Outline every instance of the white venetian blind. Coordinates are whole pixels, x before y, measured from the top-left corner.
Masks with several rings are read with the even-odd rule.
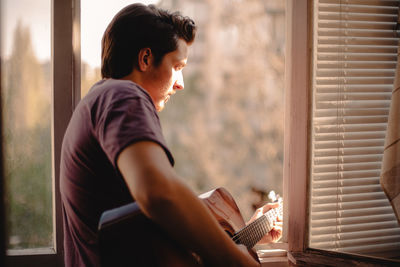
[[[313,93],[312,132],[312,151],[310,193],[310,210],[309,247],[313,248],[389,258],[400,258],[400,229],[391,206],[381,188],[379,181],[387,122],[397,60],[398,37],[395,30],[398,17],[399,0],[314,0]]]

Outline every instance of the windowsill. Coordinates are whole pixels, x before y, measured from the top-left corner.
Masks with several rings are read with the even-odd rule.
[[[6,255],[8,256],[12,256],[31,255],[41,255],[56,254],[55,250],[52,248],[31,248],[29,249],[11,249],[6,251]]]
[[[383,259],[351,254],[313,249],[307,249],[303,252],[293,252],[287,254],[287,258],[291,265],[290,266],[296,265],[303,266],[331,266],[332,262],[335,262],[336,266],[399,266],[400,261],[395,260]]]
[[[268,266],[285,267],[289,266],[289,263],[287,257],[287,250],[285,249],[258,249],[257,252],[259,259],[261,263],[261,266]],[[286,245],[288,244],[280,243]],[[276,245],[278,244],[273,244]]]
[[[287,267],[291,266],[287,258],[288,257],[271,257],[273,258],[269,258],[263,259],[265,258],[260,259],[261,265],[261,267]]]
[[[255,248],[257,251],[268,250],[283,250],[287,251],[288,249],[288,243],[283,242],[280,242],[276,243],[271,243],[259,245],[256,245]]]

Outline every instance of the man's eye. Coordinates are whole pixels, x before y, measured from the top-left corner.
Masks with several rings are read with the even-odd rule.
[[[175,66],[175,70],[177,71],[182,70],[185,66],[185,64],[179,64]]]

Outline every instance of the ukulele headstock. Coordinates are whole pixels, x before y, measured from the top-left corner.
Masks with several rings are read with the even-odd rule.
[[[277,202],[281,203],[283,200],[281,196],[280,198],[280,195],[275,193],[274,189],[273,191],[272,189],[268,194],[268,199],[269,197],[270,201],[274,203]]]
[[[276,208],[277,212],[278,215],[282,216],[283,211],[282,208],[283,202],[283,198],[278,194],[276,194],[274,190],[271,190],[268,195],[268,197],[272,203],[274,203],[278,202],[279,204],[280,205]]]

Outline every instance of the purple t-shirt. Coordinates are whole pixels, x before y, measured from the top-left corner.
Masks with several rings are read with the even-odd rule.
[[[63,140],[61,155],[60,176],[60,187],[63,211],[64,233],[65,266],[99,266],[97,228],[101,214],[106,210],[126,204],[133,201],[126,184],[118,170],[116,164],[117,157],[124,148],[135,142],[146,140],[155,142],[163,148],[167,155],[171,164],[175,164],[173,158],[164,140],[158,115],[153,103],[147,92],[139,86],[130,81],[108,79],[100,81],[93,86],[87,96],[83,98],[75,110],[70,121]]]

